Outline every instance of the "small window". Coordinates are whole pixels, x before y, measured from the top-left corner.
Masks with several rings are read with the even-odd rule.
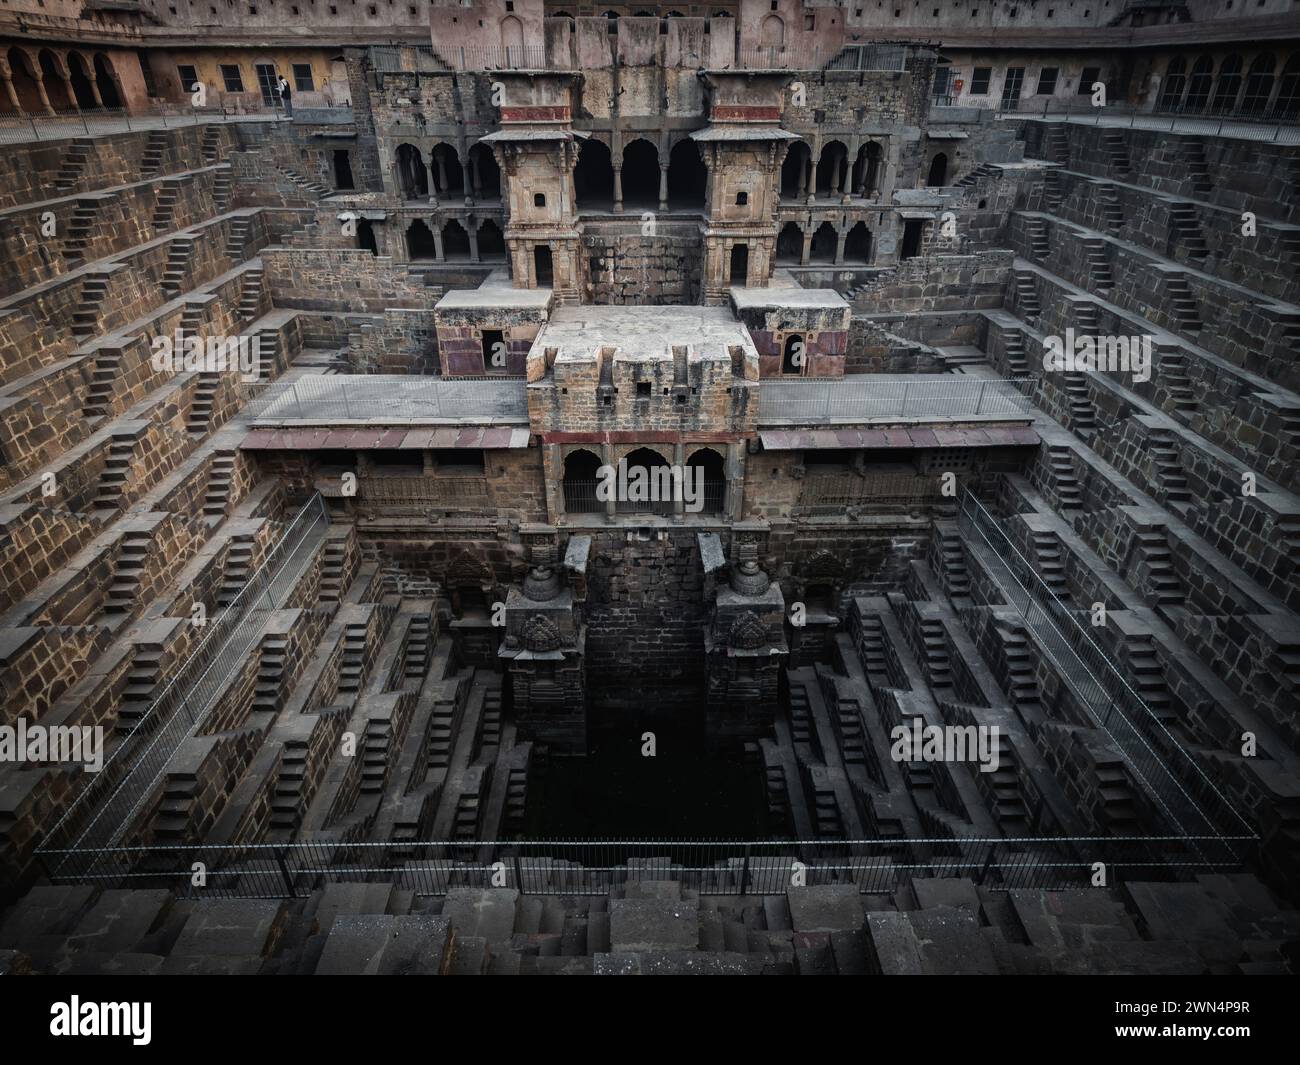
[[[301,92],[310,92],[314,91],[313,73],[310,64],[292,64],[292,71],[295,84],[295,90]]]
[[[1056,90],[1058,72],[1058,68],[1043,68],[1040,73],[1037,89],[1037,95],[1053,95]]]
[[[988,67],[975,67],[973,74],[970,91],[970,95],[987,95],[990,89],[992,68]]]
[[[1100,79],[1100,67],[1089,67],[1082,70],[1077,91],[1078,95],[1090,95],[1092,91],[1092,85]]]
[[[736,200],[736,205],[748,205],[748,191],[741,191],[737,193]]]
[[[182,90],[188,93],[196,91],[195,87],[198,82],[197,70],[194,65],[183,64],[178,66],[177,69],[181,84]]]
[[[225,91],[235,93],[244,91],[241,72],[238,65],[228,65],[222,64],[220,70],[223,80]]]
[[[440,471],[449,473],[482,474],[485,467],[483,450],[478,449],[435,449],[432,453],[436,466]]]
[[[544,193],[535,193],[533,198],[534,206],[540,208],[546,206],[546,197]]]
[[[651,396],[652,383],[648,381],[638,381],[636,384],[636,396],[639,398],[647,398]]]

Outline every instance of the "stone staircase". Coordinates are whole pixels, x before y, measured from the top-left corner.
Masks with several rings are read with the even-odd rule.
[[[92,509],[99,511],[116,511],[122,503],[125,489],[131,473],[131,468],[137,443],[135,436],[114,436],[110,447],[104,470],[100,477]]]
[[[98,333],[99,308],[107,293],[109,281],[107,275],[99,274],[89,274],[83,279],[78,305],[72,316],[71,331],[72,335],[78,338],[90,337]]]
[[[79,199],[70,218],[63,244],[63,255],[66,265],[70,268],[83,264],[87,247],[98,218],[99,202],[93,199]]]
[[[1048,445],[1048,470],[1058,502],[1062,511],[1081,509],[1083,500],[1080,483],[1075,473],[1071,449],[1064,445]]]
[[[260,316],[261,310],[263,277],[265,273],[260,266],[247,268],[242,275],[241,294],[237,314],[241,322],[246,324]]]
[[[1132,167],[1126,140],[1123,134],[1112,130],[1102,134],[1103,146],[1111,166],[1122,174],[1131,173]]]
[[[138,605],[140,583],[144,568],[153,547],[152,539],[147,533],[129,532],[124,535],[117,555],[112,582],[107,590],[102,610],[105,615],[121,615],[131,613]]]
[[[1026,220],[1026,229],[1031,250],[1036,261],[1045,262],[1050,253],[1050,245],[1047,226],[1043,219],[1029,216]]]
[[[1184,463],[1175,438],[1169,431],[1155,431],[1150,434],[1148,440],[1148,452],[1150,456],[1153,481],[1159,488],[1165,502],[1169,504],[1189,503],[1192,498],[1187,479],[1183,473]]]
[[[167,143],[167,135],[165,131],[156,131],[148,133],[145,147],[142,153],[140,167],[140,176],[144,178],[152,178],[159,174],[162,168],[163,158]]]
[[[141,644],[137,648],[131,664],[118,708],[115,730],[120,734],[127,734],[136,727],[152,705],[161,683],[161,663],[164,656],[163,648],[157,645]]]
[[[1193,190],[1200,196],[1208,196],[1213,190],[1213,184],[1211,180],[1203,142],[1194,138],[1183,138],[1181,142],[1182,150],[1182,164],[1189,176]]]
[[[78,183],[86,167],[94,142],[92,138],[75,138],[62,160],[61,167],[55,178],[54,184],[57,191],[69,191]]]
[[[1107,242],[1098,237],[1088,237],[1083,240],[1084,254],[1089,277],[1093,287],[1103,291],[1114,287],[1114,278],[1110,264]]]
[[[224,608],[230,605],[249,582],[254,570],[253,562],[255,546],[250,536],[234,536],[225,556],[222,574],[222,579],[217,591],[216,600],[218,607]]]
[[[211,466],[202,508],[206,520],[215,523],[223,519],[228,513],[233,475],[236,467],[237,455],[233,452],[225,451],[216,453]]]
[[[1185,601],[1185,591],[1177,575],[1168,543],[1167,534],[1163,527],[1138,531],[1134,538],[1134,561],[1145,571],[1146,579],[1145,583],[1151,597],[1157,606],[1179,606]]]
[[[1064,601],[1069,601],[1070,594],[1062,546],[1056,534],[1050,531],[1032,530],[1030,536],[1030,553],[1033,560],[1035,571],[1052,594]]]
[[[181,182],[177,181],[166,181],[158,190],[155,200],[155,207],[152,219],[152,227],[155,232],[160,233],[167,232],[174,228],[175,222],[175,210],[180,197]]]
[[[189,265],[193,254],[195,242],[194,238],[189,236],[177,236],[172,239],[169,245],[169,253],[163,276],[160,283],[160,290],[169,298],[175,298],[186,284],[189,272]]]
[[[1014,273],[1015,306],[1021,315],[1027,319],[1036,319],[1041,310],[1034,275],[1028,271],[1018,270]]]
[[[1169,206],[1169,216],[1174,237],[1185,250],[1189,260],[1197,262],[1203,261],[1208,255],[1208,248],[1203,235],[1197,205],[1189,201],[1176,201]]]
[[[198,381],[187,416],[186,429],[191,436],[203,437],[207,434],[211,426],[215,412],[216,396],[223,383],[223,374],[218,372],[203,372],[198,374]]]
[[[1169,301],[1171,316],[1177,329],[1182,332],[1194,334],[1199,333],[1203,325],[1199,312],[1199,306],[1188,284],[1184,274],[1171,272],[1165,274],[1165,291]]]
[[[1189,414],[1195,412],[1199,406],[1186,366],[1186,356],[1180,351],[1164,351],[1159,356],[1157,365],[1161,380],[1170,397],[1173,408],[1177,413]]]
[[[100,349],[94,358],[91,380],[83,408],[83,416],[88,419],[106,417],[111,413],[116,382],[121,372],[123,355],[120,349]]]

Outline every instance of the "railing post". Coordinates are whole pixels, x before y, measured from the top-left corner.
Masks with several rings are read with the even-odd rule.
[[[287,866],[284,855],[284,851],[277,851],[276,856],[276,860],[285,884],[289,898],[297,898],[292,877]]]

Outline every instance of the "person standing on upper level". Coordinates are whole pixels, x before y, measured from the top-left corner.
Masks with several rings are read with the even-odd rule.
[[[290,84],[283,74],[278,75],[277,90],[279,94],[284,108],[285,118],[292,119],[292,107],[291,98],[292,94]]]

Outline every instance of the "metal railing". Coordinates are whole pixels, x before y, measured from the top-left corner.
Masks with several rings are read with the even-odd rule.
[[[518,377],[474,380],[412,375],[371,375],[323,374],[309,375],[270,388],[244,412],[247,419],[255,421],[302,421],[329,423],[343,420],[388,421],[417,421],[431,419],[490,418],[518,421],[527,419],[526,381]]]
[[[221,107],[202,108],[161,107],[129,113],[124,109],[98,109],[91,111],[72,110],[49,115],[32,115],[0,110],[0,143],[21,143],[67,139],[71,137],[178,128],[200,124],[245,121],[265,121],[278,115],[280,111],[270,108],[252,113],[227,112]]]
[[[1047,98],[1040,102],[1030,97],[1012,101],[1003,100],[998,109],[999,117],[1026,117],[1059,118],[1074,124],[1088,124],[1120,129],[1138,129],[1201,136],[1217,136],[1290,145],[1300,144],[1300,115],[1285,113],[1258,114],[1253,112],[1211,113],[1181,109],[1140,111],[1125,105],[1092,106],[1089,102]]]
[[[1032,379],[985,379],[956,375],[933,375],[934,381],[914,375],[900,378],[889,375],[862,374],[838,379],[798,378],[764,380],[759,391],[758,425],[783,423],[856,422],[884,419],[917,419],[987,415],[1016,417],[1027,413],[1032,405],[1024,390],[1032,385]]]
[[[1113,664],[1113,654],[1099,646],[1071,609],[1051,589],[993,516],[968,489],[962,497],[958,515],[959,527],[970,542],[986,545],[992,555],[989,573],[1007,602],[1023,615],[1026,626],[1095,725],[1109,737],[1140,785],[1165,817],[1171,829],[1191,837],[1250,838],[1253,830]]]
[[[53,829],[43,846],[66,849],[67,859],[80,869],[95,854],[109,848],[130,828],[133,818],[154,790],[180,745],[197,730],[210,706],[223,694],[232,675],[245,665],[269,615],[284,605],[325,535],[330,519],[323,499],[318,493],[294,516],[267,557],[228,606],[208,622],[199,641],[128,735],[121,741]]]
[[[601,498],[598,489],[600,482],[595,479],[572,479],[566,478],[563,483],[565,513],[573,515],[585,515],[606,514],[608,506],[607,500]],[[672,516],[676,510],[673,499],[637,501],[616,498],[614,512],[618,514],[653,514],[663,516]],[[684,513],[711,515],[722,514],[725,505],[726,487],[724,483],[709,481],[704,484],[702,506],[697,510],[692,510],[684,504]]]
[[[1105,862],[1109,881],[1166,879],[1239,867],[1240,858],[1182,854],[1187,837],[1085,837],[877,839],[845,841],[571,840],[342,843],[323,840],[277,844],[176,845],[100,848],[78,876],[81,852],[42,851],[41,855],[53,881],[168,889],[183,897],[270,898],[301,897],[334,882],[386,883],[423,895],[442,895],[454,888],[512,887],[525,894],[602,895],[631,883],[669,880],[705,895],[783,895],[798,877],[806,886],[853,885],[863,894],[890,894],[917,878],[967,877],[989,890],[1083,888],[1090,884],[1097,862]],[[193,885],[193,864],[201,862],[206,872],[202,887]],[[1219,842],[1216,836],[1197,841],[1206,848]]]

